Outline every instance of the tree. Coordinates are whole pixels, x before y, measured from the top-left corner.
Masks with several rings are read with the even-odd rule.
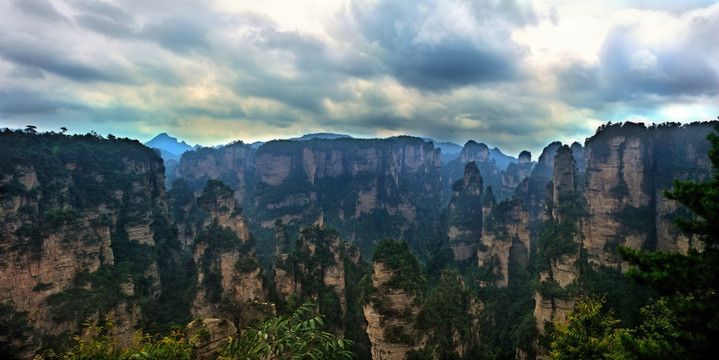
[[[625,359],[625,352],[622,345],[622,337],[629,336],[630,331],[619,327],[619,320],[615,319],[611,310],[607,312],[603,311],[604,297],[591,297],[583,296],[578,298],[574,309],[567,317],[566,324],[555,322],[550,351],[550,358],[560,360],[585,359]]]
[[[43,354],[45,359],[70,360],[102,360],[131,359],[135,360],[168,359],[189,360],[194,352],[195,339],[185,339],[179,331],[173,331],[167,336],[161,338],[137,331],[134,335],[134,344],[130,349],[123,349],[118,347],[116,339],[110,337],[109,333],[114,327],[112,316],[101,325],[93,321],[86,321],[85,326],[85,336],[74,336],[76,344],[65,352],[57,354],[52,348]]]
[[[626,273],[633,281],[653,287],[662,296],[667,310],[676,321],[676,342],[686,351],[685,358],[713,358],[719,351],[719,305],[719,137],[715,132],[706,136],[712,145],[708,153],[715,175],[707,182],[702,183],[674,180],[673,184],[674,190],[663,192],[665,197],[679,202],[691,210],[695,215],[691,220],[676,219],[675,223],[678,228],[690,236],[696,236],[704,245],[701,252],[691,248],[686,255],[676,252],[657,252],[646,253],[629,248],[619,248],[620,253],[633,267]],[[715,125],[715,131],[719,132],[719,125]]]
[[[332,334],[322,331],[321,328],[324,324],[322,316],[312,314],[310,309],[314,306],[311,302],[306,302],[292,313],[286,316],[266,319],[261,321],[247,329],[241,337],[232,340],[223,347],[220,359],[226,360],[235,359],[260,360],[290,359],[294,360],[307,359],[350,359],[355,356],[349,349],[352,344],[350,340],[336,339]]]
[[[37,127],[34,125],[27,125],[25,129],[25,132],[35,134],[37,133]]]

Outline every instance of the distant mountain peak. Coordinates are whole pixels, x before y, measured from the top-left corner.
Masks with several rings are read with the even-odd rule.
[[[179,156],[186,151],[193,150],[199,146],[191,146],[184,141],[180,141],[176,138],[171,136],[165,132],[156,135],[153,139],[145,143],[146,146],[162,150],[162,155],[165,160],[174,158],[179,159]]]

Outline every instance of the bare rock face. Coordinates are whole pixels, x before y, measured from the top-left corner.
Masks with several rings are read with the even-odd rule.
[[[562,144],[558,142],[553,142],[544,148],[542,153],[539,158],[537,163],[531,171],[531,175],[522,181],[515,191],[514,196],[522,198],[530,216],[530,223],[543,222],[545,214],[547,185],[552,179],[554,168],[554,156]]]
[[[246,188],[246,174],[253,164],[254,156],[254,150],[248,145],[238,141],[218,149],[206,148],[185,152],[175,170],[174,177],[186,180],[190,187],[196,191],[195,196],[199,196],[208,179],[219,179],[230,186],[235,190],[236,199],[241,203],[245,202]]]
[[[108,140],[96,136],[68,137],[57,134],[30,134],[15,132],[1,132],[0,139],[6,161],[0,176],[0,241],[0,305],[24,319],[33,330],[34,335],[24,339],[23,352],[16,355],[28,359],[42,344],[42,338],[64,339],[79,331],[85,319],[99,321],[114,312],[115,326],[111,334],[121,344],[130,344],[138,321],[143,317],[138,302],[160,295],[160,268],[152,256],[158,243],[168,240],[155,232],[169,230],[167,198],[164,189],[164,170],[161,158],[151,150],[129,140]],[[124,270],[114,266],[119,262],[128,264],[128,249],[143,249],[143,255],[132,260],[139,262],[133,270]]]
[[[267,290],[264,286],[263,274],[240,207],[236,203],[233,190],[218,180],[209,180],[201,197],[197,199],[198,206],[209,213],[208,223],[202,232],[196,237],[193,245],[195,262],[198,266],[198,282],[201,287],[191,305],[192,316],[224,316],[232,320],[238,326],[246,325],[250,319],[247,310],[251,304],[267,299]],[[220,308],[220,302],[226,303],[224,307]]]
[[[474,162],[469,162],[465,167],[465,172],[464,177],[453,184],[453,195],[449,205],[448,220],[448,237],[455,260],[464,260],[472,256],[477,250],[482,233],[482,198],[483,182],[479,170]]]
[[[545,322],[565,321],[568,311],[572,309],[574,305],[569,287],[575,284],[580,274],[577,266],[582,242],[582,217],[584,213],[581,200],[577,191],[576,175],[576,165],[572,151],[567,145],[557,148],[553,163],[553,176],[546,195],[547,208],[546,212],[547,220],[542,231],[538,236],[537,251],[538,261],[537,266],[540,271],[540,282],[538,290],[535,294],[535,306],[534,315],[539,332],[543,334]],[[544,357],[546,349],[538,349],[540,357]]]
[[[373,263],[373,272],[371,276],[372,287],[376,290],[368,302],[363,305],[364,314],[368,324],[366,330],[372,346],[371,353],[373,360],[399,360],[404,359],[407,353],[412,350],[418,350],[426,344],[426,335],[420,334],[413,327],[414,320],[421,309],[414,304],[416,296],[413,292],[403,288],[390,285],[390,281],[396,275],[397,270],[382,261]]]
[[[341,240],[337,231],[321,225],[311,225],[301,230],[301,236],[296,248],[291,252],[280,252],[275,258],[274,270],[276,291],[281,299],[286,300],[294,294],[304,298],[311,298],[316,302],[319,295],[316,291],[320,288],[329,288],[335,293],[339,302],[340,315],[344,315],[347,310],[348,299],[346,293],[347,281],[345,277],[348,262],[355,266],[361,266],[361,258],[358,249]],[[284,231],[281,224],[276,224],[277,234],[276,241],[284,242]]]
[[[605,251],[620,245],[636,248],[652,248],[648,242],[658,235],[653,214],[660,216],[656,206],[665,207],[664,200],[656,198],[655,183],[657,179],[656,164],[662,161],[655,159],[655,130],[634,124],[626,124],[622,127],[610,126],[587,141],[586,147],[587,179],[584,193],[587,200],[587,213],[584,245],[592,263],[615,267],[620,266],[621,262],[615,252]]]
[[[479,268],[490,267],[495,276],[494,285],[498,287],[506,287],[509,282],[509,263],[515,261],[523,267],[527,267],[529,259],[530,239],[529,215],[521,198],[516,198],[510,201],[503,202],[485,217],[485,224],[482,235],[481,244],[477,251]]]
[[[480,163],[488,162],[490,159],[490,153],[489,149],[487,145],[470,140],[465,145],[460,155],[460,159],[462,163],[467,163],[471,162]]]
[[[531,175],[532,166],[531,155],[530,151],[522,151],[519,155],[517,164],[513,163],[510,163],[506,170],[501,172],[502,184],[501,192],[504,194],[513,194],[524,180]]]
[[[311,224],[322,214],[325,222],[335,224],[345,239],[359,246],[364,252],[369,252],[377,238],[356,230],[356,224],[383,216],[391,217],[398,226],[377,230],[384,236],[400,237],[405,233],[418,234],[417,226],[418,216],[424,216],[420,221],[432,224],[440,210],[441,182],[439,171],[441,164],[441,152],[430,143],[419,138],[399,137],[391,139],[316,139],[309,141],[274,141],[266,143],[257,150],[255,160],[255,189],[246,205],[253,208],[254,220],[266,228],[271,227],[278,218],[287,226],[300,229]]]

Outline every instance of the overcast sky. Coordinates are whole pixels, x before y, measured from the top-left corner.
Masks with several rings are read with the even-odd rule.
[[[711,120],[719,116],[719,2],[692,0],[539,1],[313,0],[0,0],[0,126],[21,127],[32,123],[42,131],[58,130],[63,126],[75,133],[97,132],[146,141],[163,131],[194,144],[213,145],[240,139],[247,142],[300,135],[311,132],[335,132],[370,138],[410,134],[463,144],[472,138],[516,156],[523,148],[532,151],[535,159],[544,146],[553,140],[581,142],[605,121],[685,122]]]

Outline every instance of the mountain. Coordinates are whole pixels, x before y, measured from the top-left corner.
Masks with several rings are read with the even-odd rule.
[[[441,160],[443,164],[445,164],[457,158],[461,152],[463,147],[460,145],[450,142],[440,142],[430,138],[423,138],[424,141],[432,142],[436,148],[440,148],[442,152]]]
[[[170,136],[166,133],[159,134],[149,141],[144,144],[151,148],[156,148],[161,150],[163,159],[168,160],[179,160],[181,155],[186,151],[194,150],[200,147],[199,145],[191,146],[184,141],[181,142],[176,138]]]
[[[499,148],[495,147],[490,150],[490,157],[495,163],[496,167],[502,170],[506,170],[510,163],[517,163],[518,159],[514,157],[504,154]]]
[[[190,321],[231,324],[236,329],[268,314],[286,314],[305,301],[312,301],[332,334],[354,340],[357,359],[454,358],[534,359],[546,357],[544,337],[550,322],[564,321],[578,294],[602,294],[624,327],[635,327],[641,317],[639,311],[655,294],[629,281],[623,274],[628,265],[617,254],[617,246],[684,253],[702,249],[702,240],[677,231],[672,219],[693,216],[687,209],[661,195],[676,179],[701,182],[713,176],[706,137],[715,123],[645,125],[629,123],[604,125],[583,144],[549,143],[535,162],[526,150],[503,170],[487,145],[469,140],[456,159],[442,165],[437,146],[420,138],[272,140],[257,148],[239,141],[220,148],[204,148],[185,153],[172,171],[173,187],[165,192],[165,164],[155,152],[136,141],[87,135],[36,134],[5,130],[0,136],[0,217],[0,353],[27,359],[47,348],[64,349],[87,317],[98,322],[114,312],[115,329],[109,334],[121,346],[129,346],[136,327],[155,334]],[[208,330],[216,346],[233,331],[218,335]]]
[[[305,141],[315,139],[333,139],[352,138],[352,136],[347,135],[343,134],[325,133],[314,133],[310,134],[306,134],[300,137],[291,138],[288,140],[301,141]]]

